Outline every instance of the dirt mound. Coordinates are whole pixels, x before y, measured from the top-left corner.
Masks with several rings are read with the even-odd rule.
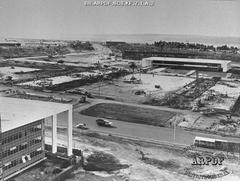
[[[115,171],[121,169],[128,168],[129,166],[130,165],[122,164],[120,163],[118,159],[116,159],[113,155],[102,152],[95,152],[92,154],[86,159],[87,163],[83,165],[83,168],[88,171],[104,171],[108,172]]]

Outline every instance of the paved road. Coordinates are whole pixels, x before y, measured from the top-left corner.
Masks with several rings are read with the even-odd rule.
[[[117,128],[109,128],[101,127],[97,126],[95,121],[96,119],[97,118],[81,115],[79,113],[78,117],[79,123],[81,120],[85,120],[81,122],[86,123],[91,130],[93,130],[107,133],[123,135],[124,136],[136,137],[140,139],[152,140],[162,142],[168,142],[180,144],[184,144],[188,145],[192,144],[195,137],[195,136],[199,136],[212,138],[225,139],[232,140],[240,142],[240,138],[230,138],[214,135],[202,133],[186,131],[181,129],[175,129],[175,140],[174,137],[174,129],[170,128],[157,127],[153,126],[145,125],[141,124],[129,123],[115,120],[111,120],[116,127]],[[74,122],[76,126],[76,118]]]
[[[88,99],[91,103],[83,104],[78,106],[74,109],[73,120],[74,126],[80,123],[86,123],[90,129],[95,131],[121,135],[125,136],[136,137],[140,139],[152,140],[162,142],[168,142],[182,144],[186,144],[188,145],[193,143],[195,136],[200,136],[214,138],[231,140],[235,141],[240,142],[240,138],[235,138],[223,137],[216,135],[202,133],[186,131],[181,129],[176,129],[175,136],[174,140],[174,131],[172,128],[168,128],[158,127],[140,124],[131,123],[120,121],[115,120],[111,120],[116,127],[117,128],[109,128],[101,127],[97,126],[95,121],[96,119],[95,117],[87,116],[79,114],[79,110],[80,111],[88,107],[98,103],[104,102],[108,102],[121,104],[132,105],[136,106],[156,109],[176,112],[186,114],[191,114],[197,117],[199,113],[194,113],[190,111],[186,110],[180,110],[163,107],[159,107],[144,105],[137,105],[129,103],[125,103],[107,100],[97,99]],[[59,119],[58,126],[61,127],[65,127],[67,123],[63,121],[65,117],[62,114]],[[69,95],[69,98],[77,98],[77,95]],[[54,95],[62,96],[60,94],[54,93]],[[30,92],[37,92],[33,91],[27,90]],[[47,92],[43,94],[48,94]]]
[[[170,128],[159,127],[141,124],[131,123],[115,120],[111,120],[116,128],[111,128],[101,127],[97,126],[95,117],[87,116],[80,114],[79,111],[100,102],[111,102],[113,101],[97,100],[90,100],[93,101],[91,104],[83,104],[82,106],[78,106],[74,111],[73,118],[73,125],[75,126],[79,123],[86,123],[88,127],[92,130],[99,132],[103,132],[109,134],[115,134],[125,136],[133,137],[141,139],[163,142],[165,142],[188,145],[192,144],[195,136],[199,136],[212,138],[225,139],[240,142],[240,138],[223,137],[221,136],[210,134],[200,133],[193,131],[186,131],[182,129],[175,129],[175,139],[174,136],[174,129]],[[65,127],[67,123],[63,121],[62,122],[60,117],[58,127]],[[138,106],[150,107],[152,106],[139,105],[135,105]],[[169,110],[167,107],[163,110]],[[120,104],[126,104],[125,102]],[[175,111],[172,108],[171,111]],[[156,109],[162,109],[160,108],[155,108]],[[131,103],[127,105],[132,105]]]

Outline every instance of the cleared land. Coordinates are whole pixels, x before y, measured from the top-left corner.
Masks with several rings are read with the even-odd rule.
[[[235,156],[226,154],[226,158],[223,162],[223,165],[214,165],[216,166],[207,165],[199,166],[191,164],[195,155],[207,156],[211,156],[211,153],[197,152],[193,150],[183,149],[177,147],[159,146],[148,143],[140,142],[142,141],[137,142],[111,136],[106,136],[91,132],[85,132],[77,130],[74,130],[74,147],[82,150],[85,160],[92,160],[96,152],[100,153],[101,157],[93,160],[99,161],[102,160],[107,164],[102,165],[106,168],[108,167],[108,162],[114,163],[113,168],[118,166],[119,164],[127,166],[119,170],[109,172],[103,171],[87,171],[81,168],[80,168],[73,172],[69,178],[66,178],[67,181],[77,181],[81,180],[86,181],[161,181],[182,181],[203,180],[205,179],[197,179],[202,176],[206,179],[210,175],[215,177],[224,170],[226,170],[227,175],[220,175],[219,178],[214,179],[214,181],[218,181],[227,180],[236,181],[240,179],[239,171],[239,167],[236,155]],[[66,139],[67,141],[66,133],[67,129],[58,129],[58,141],[59,145],[66,146],[67,144]],[[46,141],[50,143],[51,141],[51,128],[47,128],[46,132]]]
[[[166,122],[174,116],[176,115],[176,113],[168,111],[162,111],[148,108],[144,108],[135,106],[124,105],[111,103],[100,103],[81,111],[81,115],[82,114],[90,116],[97,117],[109,118],[127,122],[131,122],[135,123],[151,125],[158,126],[165,126]]]
[[[13,78],[11,79],[18,79],[18,78],[22,76],[20,75],[19,77],[19,74],[28,73],[39,71],[41,69],[37,69],[25,67],[11,66],[12,67],[6,66],[8,67],[0,67],[0,77],[3,78],[9,77],[9,76]]]
[[[94,84],[81,86],[81,87],[86,89],[94,95],[98,96],[99,94],[103,97],[110,97],[118,101],[134,103],[143,103],[151,97],[158,97],[162,98],[166,94],[169,92],[175,91],[195,80],[193,78],[185,77],[168,76],[160,75],[144,74],[138,75],[140,74],[134,74],[134,78],[141,79],[141,84],[125,83],[124,80],[130,80],[133,74],[115,79],[113,81],[109,81],[99,82]],[[137,95],[136,93],[143,90],[145,94]],[[159,85],[159,88],[156,88],[155,85]]]
[[[109,97],[115,100],[123,102],[134,103],[141,103],[145,101],[146,100],[146,96],[142,95],[135,95],[136,90],[134,90],[134,89],[136,85],[134,84],[128,84],[123,82],[122,79],[122,78],[119,79],[111,81],[107,81],[99,82],[88,85],[81,86],[81,88],[85,88],[87,90],[92,94],[96,96],[107,97]]]

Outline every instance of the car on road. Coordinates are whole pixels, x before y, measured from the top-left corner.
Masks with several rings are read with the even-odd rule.
[[[109,127],[113,127],[112,121],[111,123],[109,120],[103,119],[97,119],[96,122],[98,126]]]
[[[76,128],[82,129],[85,130],[89,129],[86,125],[85,123],[81,123],[77,125],[76,124]]]
[[[83,95],[89,97],[89,98],[93,98],[92,94],[85,89],[83,88],[76,88],[68,91],[67,92],[75,94]]]

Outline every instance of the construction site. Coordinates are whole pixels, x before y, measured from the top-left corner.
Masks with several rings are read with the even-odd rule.
[[[0,0],[0,181],[204,181],[240,181],[240,25],[239,20],[240,0],[69,0]]]
[[[126,59],[115,49],[109,48],[109,43],[98,42],[78,43],[62,42],[49,46],[52,47],[61,46],[61,52],[55,52],[55,49],[49,50],[38,56],[7,57],[0,60],[0,95],[9,99],[19,99],[45,102],[51,105],[56,104],[73,105],[72,122],[73,140],[72,144],[73,150],[81,150],[83,161],[64,177],[64,180],[74,181],[79,179],[88,181],[101,180],[105,181],[122,180],[144,181],[149,180],[188,180],[210,178],[217,180],[226,179],[238,180],[239,176],[237,159],[239,158],[238,151],[212,149],[193,146],[195,137],[201,134],[208,138],[226,140],[230,143],[239,144],[238,138],[240,134],[240,84],[239,80],[240,70],[229,60],[220,60],[177,58],[153,57],[136,60]],[[45,139],[37,142],[42,151],[39,155],[39,164],[30,167],[25,171],[10,178],[16,181],[31,180],[50,180],[68,168],[71,164],[60,161],[45,159],[45,150],[51,152],[62,152],[69,156],[68,142],[66,142],[69,129],[67,122],[68,117],[59,113],[58,122],[54,130],[58,132],[57,140],[52,148],[48,146],[52,144],[52,120],[46,118],[49,114],[44,117],[40,116],[38,120],[44,119],[41,135]],[[209,167],[208,165],[192,166],[192,160],[198,154],[213,157],[217,155],[225,158],[223,165]],[[97,118],[110,120],[113,125],[111,128],[103,127],[96,124]],[[17,169],[18,164],[25,168],[21,161],[12,164],[9,172],[5,171],[6,178]],[[27,49],[40,46],[43,52],[46,45],[35,41],[33,46],[25,42]],[[36,161],[28,158],[30,164]],[[75,49],[76,45],[80,44],[81,48]],[[29,148],[37,148],[29,144]],[[29,150],[30,158],[33,150]],[[201,60],[205,64],[198,64]],[[6,124],[6,117],[2,122]],[[8,164],[8,161],[4,160],[4,164]],[[2,168],[8,169],[8,165]]]

